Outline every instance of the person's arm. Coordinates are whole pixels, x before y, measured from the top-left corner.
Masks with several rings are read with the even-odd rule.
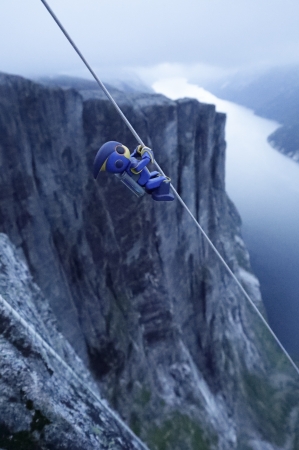
[[[140,173],[146,165],[150,162],[154,162],[154,158],[153,151],[149,148],[148,147],[139,145],[134,151],[131,155],[131,156],[135,157],[136,155],[141,156],[141,160],[136,164],[134,164],[131,168],[132,172],[136,174],[136,173]]]

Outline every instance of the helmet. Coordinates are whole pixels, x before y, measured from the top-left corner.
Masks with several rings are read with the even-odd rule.
[[[120,143],[116,141],[109,141],[104,144],[98,151],[94,161],[93,170],[93,174],[95,179],[96,179],[100,171],[106,171],[110,173],[121,173],[125,170],[129,163],[130,157],[130,152],[128,148]]]

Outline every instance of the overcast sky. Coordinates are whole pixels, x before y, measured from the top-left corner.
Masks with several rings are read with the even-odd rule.
[[[111,67],[116,71],[124,67],[131,68],[145,68],[154,74],[156,70],[176,71],[185,70],[194,71],[219,69],[219,73],[236,68],[272,64],[299,63],[299,0],[48,0],[49,4],[58,16],[92,66],[98,71],[104,71]],[[81,62],[64,37],[40,0],[0,0],[0,71],[25,75],[54,74],[71,74],[84,76],[86,73]]]

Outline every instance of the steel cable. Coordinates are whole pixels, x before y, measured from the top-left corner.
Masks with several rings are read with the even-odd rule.
[[[172,190],[179,201],[188,213],[210,246],[223,264],[226,269],[239,287],[241,291],[249,302],[262,321],[294,368],[299,376],[299,369],[289,354],[275,334],[261,313],[240,282],[230,268],[212,242],[183,200],[178,193],[172,184],[170,184]],[[141,145],[145,145],[142,140],[129,121],[123,113],[107,89],[97,76],[80,51],[63,26],[45,0],[41,0],[44,5],[74,49],[77,53],[100,87],[104,92],[115,108],[136,139]],[[161,174],[165,175],[163,171],[155,160],[154,162]]]

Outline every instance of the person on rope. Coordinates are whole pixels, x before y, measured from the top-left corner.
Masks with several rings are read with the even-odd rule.
[[[156,171],[150,172],[146,167],[150,162],[154,163],[154,158],[153,151],[149,148],[139,144],[131,154],[127,147],[119,142],[115,141],[109,141],[102,145],[98,151],[94,160],[93,173],[95,180],[101,171],[105,171],[117,175],[122,182],[139,197],[146,193],[150,194],[155,201],[173,201],[174,197],[170,192],[170,178]]]

